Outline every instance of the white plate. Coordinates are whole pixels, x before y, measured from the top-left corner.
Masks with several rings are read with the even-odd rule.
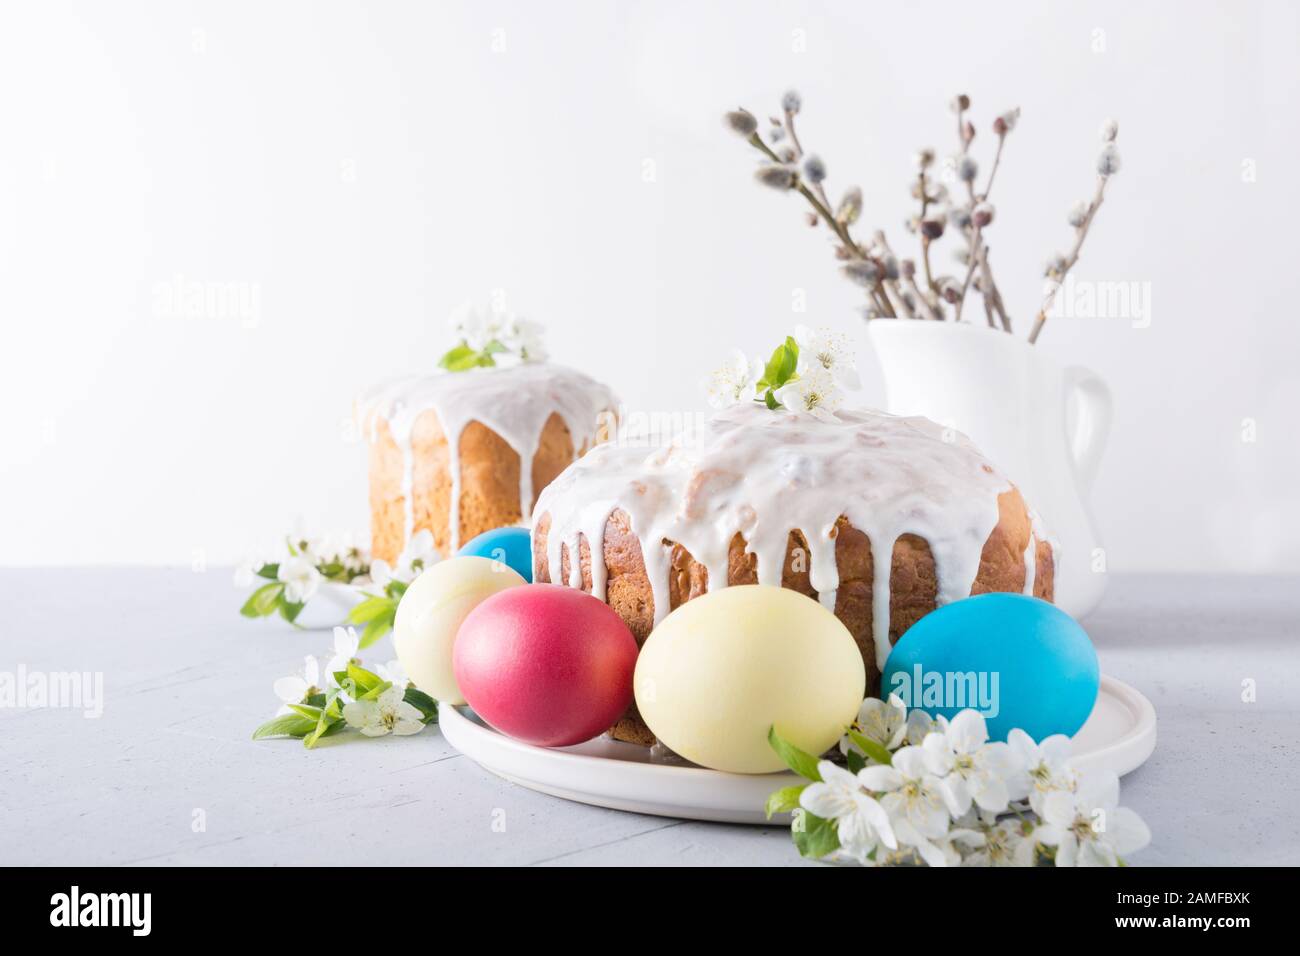
[[[770,792],[800,780],[791,772],[760,775],[738,775],[694,767],[651,762],[647,748],[603,738],[566,748],[539,748],[511,739],[484,725],[467,707],[441,707],[439,721],[444,736],[457,750],[491,772],[524,787],[574,801],[627,811],[671,817],[739,823],[788,825],[788,819],[765,820],[763,808]],[[1098,700],[1090,717],[1074,739],[1074,763],[1083,770],[1110,769],[1121,776],[1137,768],[1150,756],[1156,744],[1156,719],[1153,705],[1138,690],[1103,674]]]

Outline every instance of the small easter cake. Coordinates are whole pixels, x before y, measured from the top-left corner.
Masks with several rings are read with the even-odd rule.
[[[439,552],[446,556],[488,529],[528,522],[538,493],[566,467],[611,432],[618,402],[608,388],[581,372],[539,359],[537,346],[510,351],[511,329],[522,321],[506,317],[490,331],[461,336],[461,344],[446,355],[439,370],[386,384],[369,392],[358,402],[357,417],[368,444],[372,554],[392,562],[415,533],[428,528]]]
[[[876,687],[894,641],[929,611],[973,594],[1010,591],[1052,600],[1056,545],[1013,485],[963,436],[923,418],[906,418],[868,410],[841,410],[834,416],[771,410],[753,401],[725,408],[687,440],[654,451],[612,444],[599,445],[567,468],[543,490],[533,512],[533,580],[577,587],[610,604],[640,642],[676,607],[711,590],[731,585],[779,585],[815,598],[846,625],[862,655],[869,690]],[[650,746],[655,739],[633,708],[611,729],[614,737]]]

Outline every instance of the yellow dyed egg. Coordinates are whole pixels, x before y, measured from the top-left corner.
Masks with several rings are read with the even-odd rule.
[[[394,620],[394,644],[399,661],[416,687],[443,703],[461,704],[465,702],[454,676],[452,652],[456,635],[466,616],[487,598],[503,590],[527,583],[521,575],[502,562],[475,556],[454,557],[434,565],[414,580],[401,598]]]
[[[832,746],[855,718],[865,694],[865,669],[860,651],[845,625],[815,600],[792,590],[772,586],[749,585],[728,587],[693,599],[673,611],[650,635],[641,649],[634,676],[635,699],[641,716],[656,736],[672,751],[705,767],[735,773],[764,773],[785,769],[785,764],[768,743],[769,728],[808,753],[818,756]]]

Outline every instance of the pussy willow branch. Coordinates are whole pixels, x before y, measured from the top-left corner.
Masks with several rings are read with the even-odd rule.
[[[836,235],[847,252],[854,258],[865,261],[869,258],[857,244],[848,231],[846,226],[840,222],[829,208],[829,204],[824,202],[805,185],[801,179],[797,179],[794,188],[811,204],[818,215]],[[876,305],[885,316],[896,317],[895,311],[880,291],[880,282],[874,287],[868,291]],[[754,131],[747,141],[774,162],[782,163],[781,158],[764,143],[759,133]]]
[[[1035,343],[1046,321],[1047,315],[1066,277],[1078,260],[1082,245],[1087,235],[1096,213],[1104,199],[1104,192],[1109,177],[1101,174],[1098,179],[1096,192],[1087,209],[1083,220],[1077,228],[1075,241],[1069,253],[1065,258],[1065,263],[1047,295],[1045,296],[1028,339],[1029,344]]]
[[[978,263],[981,270],[981,291],[986,307],[990,305],[997,314],[1004,331],[1010,333],[1012,329],[1011,321],[1006,312],[987,259],[987,250],[977,246],[978,235],[976,230],[976,235],[967,236],[969,266],[966,281],[963,287],[962,296],[957,305],[957,317],[959,321],[967,289],[971,280],[974,265]],[[977,202],[987,198],[999,167],[1006,136],[1004,131],[999,136],[993,164],[982,196],[977,196],[973,179],[967,181],[967,190],[972,209]],[[957,113],[958,138],[960,149],[959,157],[967,157],[970,143],[965,131],[964,110],[959,108]]]

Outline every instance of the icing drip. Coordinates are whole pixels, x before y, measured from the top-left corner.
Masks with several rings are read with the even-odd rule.
[[[561,366],[538,362],[406,378],[378,387],[361,398],[358,408],[359,420],[368,424],[367,439],[374,442],[377,422],[385,421],[403,457],[402,493],[405,510],[405,541],[409,541],[414,531],[412,430],[418,416],[429,409],[435,412],[448,442],[451,495],[448,528],[452,552],[459,548],[459,521],[461,490],[460,437],[469,423],[476,420],[493,431],[520,456],[519,503],[522,524],[530,521],[534,496],[532,466],[546,422],[555,412],[569,429],[575,453],[595,444],[601,416],[615,411],[617,402],[609,389],[584,374]]]
[[[938,575],[938,606],[969,595],[978,573],[984,543],[999,521],[998,496],[1012,487],[963,435],[945,442],[943,428],[923,418],[902,418],[875,411],[841,411],[838,423],[746,404],[721,412],[698,434],[647,455],[644,449],[606,443],[572,465],[541,493],[535,514],[551,516],[546,555],[554,580],[559,580],[562,544],[570,554],[570,583],[581,586],[578,538],[585,538],[591,553],[593,594],[604,597],[607,573],[602,555],[605,524],[614,510],[624,511],[639,542],[653,597],[656,625],[669,611],[670,552],[662,541],[677,542],[708,570],[708,588],[726,587],[730,542],[738,532],[756,559],[759,584],[780,586],[791,530],[803,532],[809,552],[801,557],[822,605],[834,611],[839,581],[835,550],[836,522],[842,516],[870,539],[873,562],[873,632],[880,669],[889,655],[890,578],[894,545],[901,535],[912,533],[928,541]]]
[[[1024,595],[1033,596],[1036,576],[1036,552],[1037,540],[1035,535],[1031,531],[1029,542],[1024,555],[1024,562],[1026,570],[1025,582],[1022,591]]]

